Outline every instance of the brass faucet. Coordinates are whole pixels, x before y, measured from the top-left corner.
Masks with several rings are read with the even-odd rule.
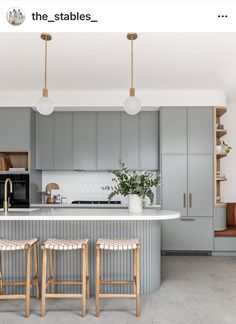
[[[8,182],[10,185],[10,193],[14,192],[13,191],[13,189],[12,180],[9,178],[8,177],[5,181],[4,188],[4,199],[3,206],[4,212],[8,212],[8,208],[11,206],[10,203],[10,198],[7,191],[8,191]]]

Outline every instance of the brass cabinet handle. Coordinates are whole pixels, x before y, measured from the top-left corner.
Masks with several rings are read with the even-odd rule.
[[[189,207],[192,208],[192,193],[189,193]]]
[[[183,207],[186,208],[187,203],[186,199],[187,197],[186,193],[184,193],[183,196]]]

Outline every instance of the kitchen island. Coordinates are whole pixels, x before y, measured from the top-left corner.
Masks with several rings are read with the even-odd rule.
[[[146,208],[142,213],[130,214],[127,209],[77,208],[41,208],[28,211],[9,211],[7,215],[0,211],[0,237],[7,239],[28,239],[34,237],[38,237],[41,243],[50,237],[54,237],[68,239],[75,239],[86,237],[90,239],[90,261],[91,291],[94,295],[95,281],[95,245],[98,237],[119,239],[126,238],[135,237],[141,242],[141,290],[142,294],[150,293],[158,289],[161,283],[161,221],[175,219],[180,217],[180,213],[174,211],[162,210],[155,208]],[[103,251],[102,260],[102,269],[106,275],[106,279],[123,280],[131,280],[132,268],[132,255],[130,251]],[[81,275],[80,258],[78,251],[61,251],[56,253],[55,258],[55,273],[58,278],[71,279],[77,278]],[[21,251],[19,252],[5,252],[3,255],[3,271],[4,277],[8,280],[12,280],[13,277],[18,280],[23,279],[25,260]],[[130,292],[131,287],[127,286],[108,286],[104,288],[104,292],[125,293]],[[62,293],[75,292],[78,287],[58,286],[58,292]],[[21,287],[14,288],[19,294],[21,291]]]

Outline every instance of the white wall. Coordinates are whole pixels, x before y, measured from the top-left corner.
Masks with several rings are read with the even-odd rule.
[[[227,107],[227,112],[222,118],[222,122],[227,130],[227,135],[223,138],[227,144],[228,144],[233,148],[231,152],[227,157],[222,159],[221,166],[222,174],[225,174],[228,180],[222,183],[221,192],[222,201],[229,202],[236,202],[236,104],[232,104]]]

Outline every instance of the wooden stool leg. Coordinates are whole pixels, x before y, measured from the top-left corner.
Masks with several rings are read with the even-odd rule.
[[[100,264],[100,247],[98,244],[96,247],[96,316],[99,317],[100,315],[100,282],[100,271],[101,273]]]
[[[36,298],[38,301],[39,297],[39,283],[38,266],[38,243],[35,244],[33,250],[34,248],[34,277],[36,288]]]
[[[49,250],[49,254],[50,268],[50,281],[51,293],[55,294],[53,293],[55,293],[55,285],[54,270],[54,258],[53,251],[51,250]]]
[[[28,318],[30,313],[30,298],[31,278],[31,248],[28,244],[26,247],[26,307],[25,312],[26,318]]]
[[[90,280],[89,265],[89,245],[87,245],[86,250],[86,257],[87,271],[86,275],[87,279],[86,285],[87,289],[86,295],[87,293],[87,298],[90,298]]]
[[[86,251],[86,247],[87,246],[83,245],[82,250],[82,283],[82,316],[85,317],[86,315],[86,285],[87,263],[87,259],[86,255],[87,255]]]
[[[136,280],[137,264],[137,255],[136,251],[137,252],[135,248],[133,251],[133,276],[134,284],[133,286],[134,290],[135,295],[136,293]]]
[[[44,317],[45,315],[45,311],[46,293],[46,277],[47,259],[47,251],[44,247],[43,251],[42,260],[42,281],[41,298],[41,316]]]
[[[3,292],[3,277],[2,268],[2,264],[1,251],[0,253],[0,293],[2,296]]]
[[[136,255],[136,317],[140,317],[140,245],[137,246]]]

